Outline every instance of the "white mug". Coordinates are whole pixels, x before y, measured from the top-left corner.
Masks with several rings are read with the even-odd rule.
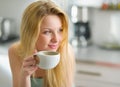
[[[37,56],[38,64],[37,63],[38,67],[39,67],[43,69],[51,69],[57,66],[60,60],[60,53],[53,51],[41,51],[35,54]]]

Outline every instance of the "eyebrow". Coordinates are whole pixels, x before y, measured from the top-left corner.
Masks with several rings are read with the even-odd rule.
[[[47,29],[51,30],[55,28],[48,27],[44,27],[46,28],[40,28],[43,29]],[[62,25],[61,27],[57,28],[59,29],[63,29]]]

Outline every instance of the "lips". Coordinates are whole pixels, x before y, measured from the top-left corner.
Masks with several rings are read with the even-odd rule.
[[[57,49],[57,45],[47,45],[52,49]]]

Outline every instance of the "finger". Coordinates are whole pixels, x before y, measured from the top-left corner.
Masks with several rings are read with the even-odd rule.
[[[37,51],[36,48],[33,53],[33,56],[36,55]]]
[[[31,61],[23,62],[23,67],[31,66],[36,65],[36,61],[35,60]]]
[[[24,67],[23,70],[25,72],[30,75],[35,72],[38,68],[39,67],[33,66],[29,67],[28,69],[28,67]]]
[[[23,69],[26,71],[30,71],[37,67],[37,65],[29,64],[31,65],[23,65]]]
[[[35,66],[30,66],[24,67],[24,70],[27,71],[32,71],[38,67],[34,65]]]
[[[36,48],[33,53],[36,54],[34,53],[38,53],[37,52]]]
[[[24,58],[25,61],[28,60],[34,59],[34,53],[35,55],[37,52],[36,48],[33,53],[33,55],[30,56],[26,58]]]
[[[31,57],[24,58],[23,62],[24,61],[27,61],[25,62],[29,61],[33,61],[34,60],[33,56],[29,56]]]
[[[34,58],[36,62],[36,64],[39,64],[40,60],[37,55],[34,55]]]

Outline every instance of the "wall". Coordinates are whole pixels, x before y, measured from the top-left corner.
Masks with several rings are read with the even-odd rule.
[[[18,32],[19,35],[19,33],[20,23],[22,15],[24,10],[27,6],[28,5],[32,2],[37,0],[0,0],[0,17],[11,18],[15,20]],[[57,4],[63,9],[66,11],[67,11],[68,7],[67,9],[68,5],[68,0],[63,0],[65,1],[61,0],[63,1],[59,0],[52,0]]]
[[[91,2],[91,0],[90,0],[87,2],[91,4],[87,7],[90,7],[89,10],[88,16],[89,14],[88,20],[90,21],[90,25],[92,34],[92,39],[94,43],[98,42],[98,39],[102,38],[103,37],[104,37],[104,35],[102,36],[100,36],[101,33],[100,32],[102,31],[102,34],[106,34],[105,33],[108,31],[106,30],[111,23],[109,22],[111,19],[110,20],[110,15],[109,15],[107,11],[107,13],[103,12],[100,12],[100,8],[99,10],[98,6],[99,8],[102,2],[100,1],[102,0],[98,0],[96,3],[95,0]],[[18,32],[19,34],[20,23],[22,15],[22,14],[24,10],[27,6],[29,4],[34,1],[37,1],[35,0],[10,0],[12,1],[6,0],[0,0],[0,17],[11,18],[13,18],[16,22],[16,24]],[[69,23],[70,21],[69,27],[70,31],[69,32],[69,37],[70,39],[74,37],[73,36],[74,29],[73,25],[71,21],[71,17],[70,13],[71,7],[72,4],[76,4],[75,3],[75,1],[73,0],[63,0],[65,1],[61,0],[52,0],[56,3],[61,6],[61,8],[65,10],[68,14],[70,20]],[[80,3],[78,4],[82,3],[78,0],[76,0],[77,4]],[[105,19],[104,21],[101,19]],[[90,8],[93,7],[95,8]],[[98,9],[93,9],[96,8]],[[73,1],[74,1],[73,3],[72,1]],[[119,18],[118,16],[117,18]],[[113,18],[112,21],[113,19],[116,22]],[[107,25],[104,25],[105,24]],[[105,26],[102,26],[103,25]]]
[[[15,20],[18,32],[19,32],[20,23],[23,11],[29,3],[33,2],[34,1],[36,0],[0,0],[0,17],[9,18],[11,18]]]
[[[105,11],[100,9],[96,9],[94,8],[90,10],[90,18],[89,16],[90,20],[89,18],[91,24],[92,38],[93,43],[97,44],[101,45],[99,44],[108,43],[114,43],[118,44],[116,43],[120,44],[120,19],[119,21],[120,17],[120,12],[115,10],[105,10]]]

